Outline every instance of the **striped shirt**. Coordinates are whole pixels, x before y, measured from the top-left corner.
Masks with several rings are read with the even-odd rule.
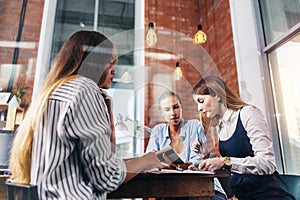
[[[48,105],[37,130],[35,130],[33,143],[32,154],[31,183],[38,186],[39,199],[106,199],[106,193],[115,190],[124,181],[126,174],[126,167],[123,161],[115,157],[111,150],[110,136],[111,132],[108,110],[100,91],[96,83],[89,79],[83,77],[70,81],[55,89],[49,98]]]

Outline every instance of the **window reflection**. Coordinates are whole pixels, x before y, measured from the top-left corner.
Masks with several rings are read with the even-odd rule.
[[[262,18],[266,40],[267,44],[269,44],[280,37],[281,36],[294,26],[299,23],[300,19],[300,4],[299,0],[260,0],[260,2],[262,13]]]
[[[116,102],[113,107],[115,120],[118,113],[126,114],[131,113],[135,113],[134,103],[129,105],[117,103],[118,99],[122,99],[124,103],[129,98],[133,91],[132,69],[136,63],[134,63],[134,43],[135,37],[134,32],[135,0],[65,0],[63,1],[57,1],[57,5],[55,19],[52,48],[51,49],[51,59],[52,61],[64,42],[72,33],[82,29],[89,30],[96,30],[102,33],[112,40],[116,46],[118,53],[118,65],[115,66],[117,73],[111,88],[108,92]],[[116,129],[117,144],[116,151],[117,156],[123,158],[134,157],[135,150],[134,147],[133,133],[137,133],[132,125],[128,127],[128,134]],[[121,39],[115,41],[110,38],[121,33]],[[134,114],[129,117],[135,118]]]
[[[269,53],[272,81],[274,86],[274,90],[276,107],[276,115],[280,134],[282,141],[282,147],[283,156],[287,173],[300,173],[300,157],[299,159],[300,147],[300,92],[299,88],[300,82],[299,75],[300,77],[300,62],[299,58],[300,44],[300,34],[294,38],[270,54]]]

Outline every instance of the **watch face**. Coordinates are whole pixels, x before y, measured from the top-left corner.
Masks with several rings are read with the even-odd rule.
[[[227,166],[231,166],[232,165],[231,160],[229,157],[225,157],[224,164]]]

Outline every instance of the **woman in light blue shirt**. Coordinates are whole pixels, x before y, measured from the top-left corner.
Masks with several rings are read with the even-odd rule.
[[[151,132],[151,134],[148,145],[146,151],[149,152],[154,150],[157,151],[161,150],[169,146],[171,146],[179,156],[185,163],[192,162],[196,166],[203,160],[194,153],[192,148],[192,144],[198,135],[198,140],[206,144],[206,138],[204,134],[204,129],[199,120],[184,120],[182,117],[182,105],[180,97],[176,94],[170,91],[166,91],[159,98],[158,102],[163,116],[166,123],[156,125]],[[227,199],[225,193],[219,182],[215,177],[215,191],[216,195],[210,198],[213,200],[223,200]]]
[[[171,145],[174,149],[182,144],[185,147],[189,147],[183,149],[183,151],[176,152],[179,156],[184,162],[192,162],[196,167],[200,163],[202,159],[194,153],[191,145],[193,141],[194,141],[198,133],[200,135],[202,140],[206,143],[206,138],[204,134],[203,128],[201,124],[198,120],[187,120],[181,119],[179,126],[180,130],[179,131],[179,138],[177,143],[174,141],[173,136],[170,136],[169,130],[171,127],[169,123],[158,124],[152,129],[151,134],[147,148],[147,152],[154,150],[159,151]]]

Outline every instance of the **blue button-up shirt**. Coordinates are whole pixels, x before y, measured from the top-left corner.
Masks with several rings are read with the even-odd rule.
[[[197,137],[200,142],[201,138],[206,145],[207,141],[202,124],[197,120],[182,120],[180,126],[181,124],[180,136],[182,141],[184,145],[184,150],[182,153],[178,154],[181,159],[185,162],[192,162],[196,167],[202,160],[202,158],[196,155],[192,149],[192,143]],[[154,150],[158,151],[163,149],[167,147],[171,144],[171,140],[169,134],[169,126],[167,122],[163,124],[159,124],[155,126],[152,130],[148,145],[146,151],[147,152]],[[214,178],[214,185],[216,190],[226,195],[218,180],[219,179]]]
[[[201,124],[198,120],[182,120],[180,126],[181,126],[180,135],[182,141],[184,145],[184,150],[182,153],[178,154],[181,159],[185,162],[193,162],[194,165],[198,165],[201,162],[202,158],[198,156],[193,152],[192,148],[192,144],[194,140],[198,137],[203,140],[204,143],[206,143],[206,138],[204,134],[204,130],[202,125]],[[171,140],[169,134],[169,125],[166,123],[162,124],[159,124],[155,126],[152,130],[146,152],[148,152],[154,150],[158,151],[163,149],[167,147],[171,144]]]

